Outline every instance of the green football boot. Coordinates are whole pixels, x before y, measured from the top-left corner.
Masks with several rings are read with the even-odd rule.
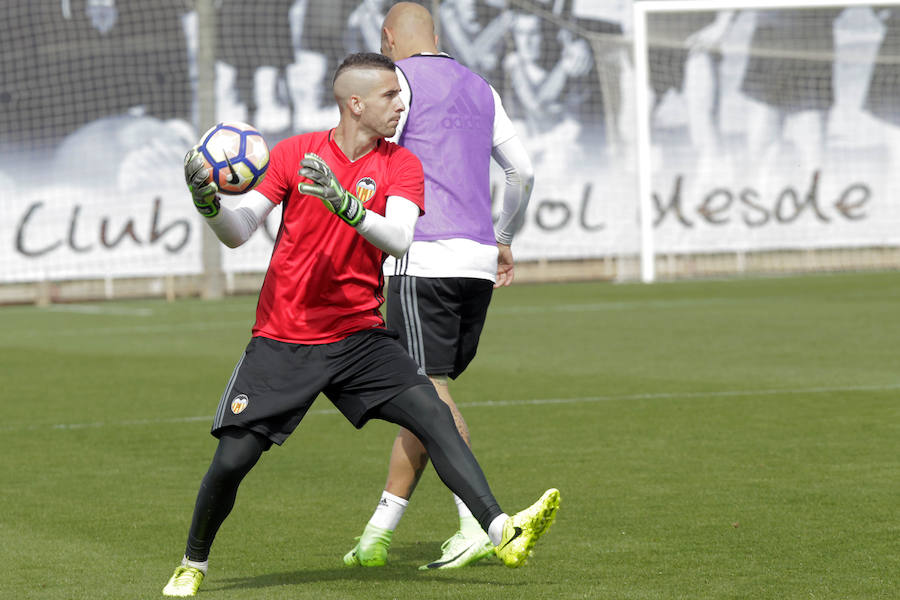
[[[194,567],[186,566],[178,566],[162,592],[164,596],[184,597],[197,595],[196,594],[204,578],[204,574],[201,570]]]
[[[560,498],[559,491],[555,489],[548,489],[539,500],[529,507],[508,518],[504,525],[500,544],[495,549],[496,554],[507,567],[515,568],[523,565],[531,554],[536,541],[547,531],[554,520],[560,504]]]
[[[459,568],[476,562],[492,554],[494,550],[494,546],[485,532],[480,530],[468,536],[461,531],[456,532],[453,536],[444,542],[441,547],[442,554],[440,558],[428,564],[419,567],[420,570],[445,569]]]
[[[343,557],[344,564],[348,566],[360,566],[371,567],[384,566],[386,563],[389,545],[390,545],[393,531],[367,524],[362,535],[358,539],[357,545]]]

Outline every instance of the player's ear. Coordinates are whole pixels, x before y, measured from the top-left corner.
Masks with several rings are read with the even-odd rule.
[[[360,116],[364,108],[364,101],[360,96],[356,95],[351,95],[348,100],[347,105],[350,111],[356,116]]]
[[[392,50],[395,44],[394,37],[390,30],[385,27],[382,28],[381,43],[381,53],[386,56],[390,58],[392,57]]]

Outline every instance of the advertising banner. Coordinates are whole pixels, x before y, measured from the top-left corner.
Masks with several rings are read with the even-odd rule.
[[[492,82],[532,159],[535,173],[534,194],[512,248],[518,261],[635,256],[641,250],[634,92],[642,84],[651,92],[652,187],[651,218],[656,252],[673,254],[893,246],[900,244],[900,205],[892,193],[900,183],[900,71],[900,10],[870,8],[651,14],[648,18],[649,82],[636,82],[631,51],[631,3],[527,0],[445,0],[437,10],[441,48]],[[198,17],[179,0],[132,2],[73,0],[65,2],[13,2],[0,24],[0,70],[0,278],[0,282],[195,274],[200,272],[203,219],[194,210],[181,173],[184,154],[196,142]],[[389,3],[374,0],[241,2],[217,1],[219,39],[215,72],[216,119],[252,122],[271,146],[290,135],[329,128],[338,121],[330,87],[332,71],[348,52],[380,50],[380,22]],[[278,228],[279,207],[241,249],[222,248],[222,266],[228,273],[265,270]],[[495,164],[492,174],[495,216],[502,206],[504,174]]]

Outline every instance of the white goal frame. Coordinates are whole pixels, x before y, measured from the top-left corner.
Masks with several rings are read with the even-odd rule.
[[[704,11],[721,11],[747,9],[830,8],[900,5],[899,1],[878,2],[871,0],[646,0],[634,0],[632,4],[633,18],[632,43],[633,47],[636,120],[635,129],[638,203],[640,232],[640,279],[647,284],[656,280],[655,249],[653,226],[652,185],[653,161],[651,150],[651,128],[647,23],[647,14],[653,13]]]

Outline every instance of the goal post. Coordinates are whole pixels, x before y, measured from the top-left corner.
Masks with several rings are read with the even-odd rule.
[[[729,255],[734,274],[755,269],[751,262],[765,256],[764,270],[781,270],[777,262],[783,260],[783,270],[848,269],[878,266],[877,253],[896,255],[900,244],[900,213],[893,199],[898,182],[893,176],[900,161],[900,114],[894,93],[900,89],[900,2],[866,2],[842,0],[634,0],[632,10],[634,138],[640,236],[640,280],[650,283],[660,277],[661,257]],[[693,96],[707,102],[706,112],[700,111]]]
[[[640,277],[645,284],[655,281],[655,251],[652,214],[652,188],[651,175],[653,166],[650,150],[650,103],[647,83],[649,67],[646,17],[649,4],[669,4],[665,2],[634,2],[633,30],[635,81],[635,111],[637,182],[638,204],[640,228]]]
[[[213,0],[196,0],[196,21],[197,43],[196,68],[197,74],[197,101],[196,131],[205,131],[216,123],[216,100],[214,94],[215,87],[216,35],[216,8]],[[224,295],[224,274],[222,268],[222,246],[215,234],[210,228],[204,226],[201,230],[201,257],[203,269],[203,276],[201,286],[201,296],[206,299],[221,299]]]

